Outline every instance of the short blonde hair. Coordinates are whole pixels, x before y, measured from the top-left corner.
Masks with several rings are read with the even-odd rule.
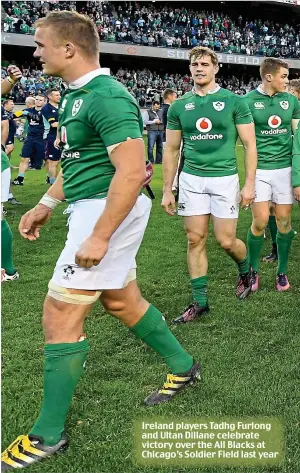
[[[39,19],[35,22],[35,28],[44,28],[51,27],[54,31],[53,37],[59,42],[68,41],[73,43],[80,48],[83,54],[88,57],[92,57],[99,56],[100,50],[100,42],[98,32],[94,23],[88,16],[72,11],[63,10],[61,11],[54,11],[47,14],[47,16]]]
[[[300,91],[300,79],[295,79],[291,80],[289,84],[291,88],[292,87],[299,95]]]
[[[188,55],[190,64],[192,62],[192,58],[201,58],[204,56],[209,56],[211,59],[212,63],[214,66],[218,66],[218,62],[219,63],[217,54],[211,49],[207,47],[201,46],[196,46],[190,50]]]

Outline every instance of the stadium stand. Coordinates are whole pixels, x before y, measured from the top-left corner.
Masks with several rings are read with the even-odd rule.
[[[141,107],[148,106],[154,100],[162,101],[161,95],[164,89],[169,88],[176,90],[179,96],[192,89],[192,81],[189,75],[162,73],[145,68],[141,70],[130,70],[126,68],[119,68],[113,76],[124,85],[137,100]],[[19,84],[16,85],[12,94],[16,103],[23,103],[28,96],[33,96],[39,92],[45,93],[51,87],[61,88],[61,80],[53,77],[44,76],[41,70],[37,69],[32,69],[27,66],[21,67],[24,75]],[[240,95],[242,95],[256,87],[259,82],[254,77],[238,77],[232,76],[228,77],[221,75],[218,78],[218,83],[222,86]],[[2,78],[5,78],[7,74],[7,68],[2,65],[1,74]]]
[[[68,9],[75,9],[90,16],[96,23],[101,41],[129,43],[157,47],[180,48],[189,48],[199,45],[208,46],[218,52],[223,53],[290,58],[300,58],[300,30],[299,19],[290,17],[287,22],[270,19],[268,12],[264,8],[260,11],[262,18],[244,18],[241,4],[236,12],[215,11],[190,8],[188,1],[183,9],[169,4],[150,2],[74,2],[61,2],[49,1],[19,2],[2,2],[2,31],[29,34],[34,34],[34,21],[51,10]]]

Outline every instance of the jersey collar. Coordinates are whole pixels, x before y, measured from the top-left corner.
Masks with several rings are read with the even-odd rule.
[[[266,96],[273,97],[278,95],[278,93],[276,93],[272,96],[271,96],[262,89],[261,85],[260,84],[257,88],[257,91],[261,94]]]
[[[211,95],[216,93],[222,88],[217,84],[215,88],[211,90],[208,91],[207,94]],[[194,87],[192,89],[192,93],[195,95],[200,95],[198,94],[197,94]]]
[[[106,68],[99,68],[86,74],[79,78],[73,82],[69,83],[68,88],[74,90],[74,89],[78,89],[83,87],[92,80],[96,77],[100,76],[101,75],[110,75],[109,70]]]

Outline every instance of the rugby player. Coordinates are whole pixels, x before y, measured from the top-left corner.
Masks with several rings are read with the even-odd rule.
[[[99,297],[106,311],[119,319],[134,334],[160,355],[171,371],[162,389],[149,395],[144,401],[148,406],[167,401],[199,377],[199,365],[182,347],[170,331],[161,313],[141,296],[136,280],[136,255],[142,240],[150,212],[151,200],[140,192],[145,176],[145,152],[142,138],[143,122],[137,102],[121,84],[108,75],[103,75],[99,65],[100,44],[97,29],[89,17],[68,11],[54,11],[36,22],[35,41],[38,47],[33,55],[41,60],[44,74],[61,77],[69,86],[62,98],[59,111],[59,131],[62,144],[62,169],[55,182],[37,205],[22,217],[19,227],[21,235],[32,242],[39,237],[40,229],[51,217],[54,207],[64,199],[71,203],[68,236],[65,247],[57,262],[44,305],[43,324],[45,339],[44,399],[40,415],[28,435],[21,435],[2,455],[2,471],[23,467],[41,460],[66,447],[68,441],[64,433],[65,423],[75,388],[83,372],[89,344],[83,332],[84,320]]]
[[[19,275],[16,270],[13,263],[12,249],[13,239],[11,230],[9,225],[3,214],[3,202],[7,202],[8,198],[10,181],[10,163],[8,157],[5,152],[5,145],[7,141],[9,133],[9,129],[8,116],[3,108],[1,119],[1,283],[8,281],[13,281],[18,279]],[[18,67],[10,65],[8,68],[8,72],[9,76],[1,82],[1,94],[4,95],[8,94],[13,88],[16,83],[21,79],[22,73]]]
[[[300,206],[300,122],[298,122],[297,128],[294,135],[293,144],[293,150],[292,173],[292,184],[294,192],[294,196],[295,200],[297,200]]]
[[[7,116],[8,116],[9,124],[9,131],[8,138],[6,144],[6,154],[7,154],[9,158],[11,154],[14,149],[14,138],[16,131],[16,123],[13,118],[14,100],[9,98],[5,100],[2,104]]]
[[[58,165],[61,158],[61,154],[60,149],[54,146],[57,134],[58,122],[58,108],[60,101],[61,97],[59,91],[55,89],[49,89],[47,93],[48,103],[44,105],[42,109],[42,113],[45,118],[49,122],[50,128],[49,132],[47,136],[46,147],[46,157],[48,164],[48,177],[47,182],[52,185],[54,183],[58,173]]]
[[[253,222],[248,234],[248,248],[251,267],[253,268],[253,277],[252,292],[258,291],[259,285],[259,261],[264,238],[264,231],[269,221],[269,201],[273,202],[275,206],[275,213],[277,228],[277,239],[278,262],[275,285],[278,292],[289,290],[290,286],[287,275],[288,256],[295,233],[291,226],[291,213],[293,201],[292,172],[292,131],[295,130],[300,117],[300,104],[295,96],[287,92],[289,69],[288,63],[280,59],[274,58],[265,58],[260,67],[260,72],[262,83],[257,89],[248,93],[246,99],[249,105],[254,119],[258,152],[258,166],[255,189],[256,193],[255,200],[252,206]]]
[[[272,249],[270,254],[263,258],[263,262],[274,262],[278,260],[277,244],[276,240],[277,236],[277,227],[275,213],[275,207],[272,202],[270,205],[270,215],[268,225],[272,241]],[[300,100],[300,79],[292,79],[289,84],[289,92],[297,97],[298,100]]]
[[[292,183],[294,190],[294,197],[300,204],[300,126],[299,121],[294,135],[293,144],[293,150],[292,173]],[[294,94],[300,101],[300,79],[294,79],[290,81],[290,93]]]
[[[44,95],[37,95],[35,98],[35,106],[32,108],[23,110],[14,114],[18,118],[25,116],[28,121],[28,133],[23,146],[21,154],[21,161],[19,167],[19,172],[17,178],[11,182],[14,185],[18,185],[23,186],[25,174],[29,166],[30,160],[34,163],[34,169],[41,169],[45,158],[45,139],[50,128],[49,124],[42,114],[41,110],[45,103]]]
[[[296,96],[299,101],[300,101],[300,79],[294,79],[290,81],[290,93]]]
[[[239,274],[236,294],[239,299],[245,299],[251,292],[251,273],[245,244],[236,237],[236,231],[240,199],[242,207],[250,206],[254,198],[254,186],[257,159],[254,126],[250,110],[245,99],[216,85],[215,77],[219,69],[217,54],[205,47],[195,47],[189,52],[190,70],[194,83],[193,90],[185,94],[171,105],[168,113],[167,138],[163,164],[164,186],[162,205],[169,215],[175,215],[175,201],[172,191],[172,185],[176,172],[181,140],[183,139],[184,166],[179,179],[179,191],[178,214],[184,216],[184,225],[188,242],[188,265],[192,289],[193,301],[173,323],[183,323],[191,321],[209,310],[207,299],[207,275],[208,263],[206,249],[210,218],[212,218],[215,236],[219,244],[238,265]],[[246,179],[244,188],[240,191],[235,149],[238,135],[245,148]]]
[[[13,114],[14,103],[13,99],[6,99],[3,103],[3,107],[4,111],[8,118],[9,127],[9,131],[8,136],[5,147],[5,151],[9,159],[14,149],[14,143],[15,135],[17,127]],[[8,203],[15,205],[22,205],[13,195],[11,191],[11,185],[10,187],[8,197]]]

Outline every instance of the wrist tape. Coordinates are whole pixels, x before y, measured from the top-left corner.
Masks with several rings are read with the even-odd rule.
[[[39,204],[42,204],[50,208],[51,209],[55,209],[56,206],[61,203],[61,200],[55,198],[46,193],[45,193],[39,202]]]

